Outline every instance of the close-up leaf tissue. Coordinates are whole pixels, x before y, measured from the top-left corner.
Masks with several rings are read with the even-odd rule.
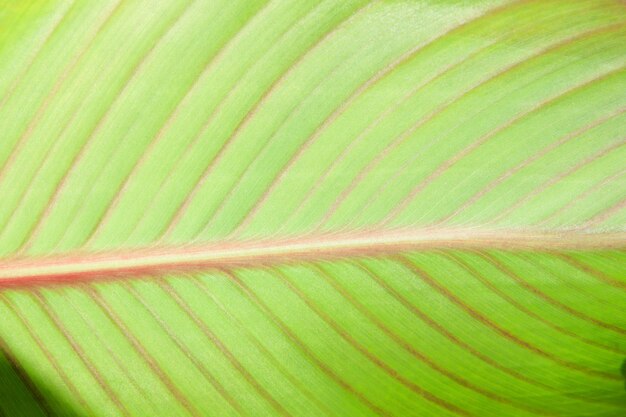
[[[0,417],[626,417],[626,0],[0,0]]]

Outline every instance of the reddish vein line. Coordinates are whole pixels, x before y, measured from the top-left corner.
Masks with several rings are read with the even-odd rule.
[[[543,101],[537,104],[530,109],[516,116],[504,124],[492,130],[475,141],[452,157],[448,159],[430,174],[413,189],[380,223],[384,225],[391,222],[405,211],[420,193],[429,185],[438,178],[445,174],[448,170],[459,162],[468,155],[493,138],[493,137],[515,125],[530,115],[542,111],[560,101],[565,99],[579,91],[589,87],[621,72],[625,68],[619,68],[608,73],[602,75],[582,84],[577,85],[566,90],[549,99]]]
[[[296,69],[301,65],[305,58],[336,34],[339,28],[343,26],[349,21],[354,19],[370,7],[372,4],[367,5],[363,4],[345,20],[340,22],[327,33],[319,39],[293,62],[289,66],[280,76],[276,78],[239,123],[233,132],[226,140],[204,171],[180,205],[169,222],[166,229],[159,235],[158,239],[163,239],[167,240],[178,224],[186,212],[189,206],[205,183],[210,175],[232,145],[235,140],[246,127],[258,112],[258,111]],[[210,220],[210,217],[201,228],[204,228]],[[203,127],[200,136],[205,131]],[[205,127],[209,126],[208,122]]]
[[[378,415],[387,416],[392,416],[389,412],[381,408],[373,403],[359,391],[358,391],[343,378],[325,363],[315,354],[314,350],[310,349],[271,309],[234,274],[230,271],[224,269],[222,272],[236,284],[236,287],[246,299],[258,308],[286,337],[295,346],[318,367],[321,371],[360,401],[364,405]]]
[[[422,118],[414,125],[397,137],[380,153],[361,170],[348,186],[340,194],[335,200],[322,219],[317,225],[317,230],[321,229],[330,219],[336,211],[352,192],[363,180],[373,168],[381,162],[392,150],[396,148],[408,138],[413,133],[424,124],[428,122],[442,110],[447,106],[444,104],[426,116]],[[468,25],[493,14],[498,14],[506,9],[508,4],[499,8],[492,10],[492,14],[488,13],[472,21],[467,22],[442,35],[441,38]],[[439,77],[445,75],[448,69],[432,79],[435,80]]]
[[[405,296],[393,288],[367,266],[362,262],[353,262],[354,265],[359,268],[371,279],[415,316],[455,345],[486,364],[518,380],[533,386],[541,388],[553,393],[566,396],[591,403],[611,404],[610,402],[589,398],[568,392],[564,393],[560,390],[552,386],[537,380],[532,379],[514,369],[510,369],[495,361],[492,357],[485,354],[459,338],[440,323],[436,321],[414,304],[408,300]]]
[[[49,404],[40,390],[24,368],[22,366],[17,358],[9,348],[2,336],[0,334],[0,356],[4,356],[13,371],[32,396],[35,401],[46,417],[54,417],[55,414]],[[2,412],[0,408],[0,416]]]
[[[626,207],[626,199],[622,199],[612,206],[598,213],[584,223],[580,228],[587,230],[593,227],[606,221]]]
[[[316,228],[320,229],[325,225],[349,196],[365,179],[392,151],[396,149],[409,138],[419,129],[431,121],[446,110],[474,91],[487,84],[497,79],[514,71],[514,70],[527,64],[529,60],[536,59],[565,47],[579,40],[601,33],[607,32],[621,28],[621,25],[612,25],[605,27],[596,29],[571,37],[547,47],[531,57],[515,63],[492,76],[465,90],[461,94],[446,102],[436,108],[426,116],[422,118],[414,125],[401,134],[368,164],[358,174],[336,199]],[[370,200],[361,211],[365,210],[369,206],[373,200]],[[430,147],[443,138],[440,138],[431,142]],[[406,164],[400,170],[401,173],[410,164]],[[390,185],[385,183],[378,191]],[[396,174],[389,182],[393,181],[397,176]],[[420,153],[411,160],[416,160]]]
[[[580,319],[599,327],[610,330],[623,336],[626,336],[626,330],[622,328],[584,314],[553,298],[533,286],[516,274],[508,267],[492,255],[487,253],[475,252],[477,256],[482,258],[489,263],[495,266],[500,271],[514,280],[530,292],[543,299],[554,306]]]
[[[233,43],[255,18],[263,12],[272,1],[267,1],[264,6],[251,15],[242,26],[237,29],[236,33],[221,46],[218,52],[210,56],[191,86],[177,104],[161,127],[151,140],[139,159],[132,168],[121,184],[112,200],[90,234],[85,240],[85,245],[89,245],[93,240],[97,238],[103,227],[107,224],[109,219],[124,195],[134,174],[139,171],[148,159],[148,157],[163,139],[177,118],[181,110],[202,82],[219,62],[228,49]],[[189,145],[193,146],[195,140]]]
[[[133,285],[126,282],[121,283],[127,291],[142,305],[165,332],[169,338],[185,356],[231,407],[241,415],[246,415],[240,404],[230,395],[224,387],[198,358],[196,358],[192,352],[176,335],[176,334],[167,322],[163,320],[154,308],[148,303],[144,299],[140,292],[135,289]]]
[[[125,92],[136,76],[140,74],[140,70],[154,50],[156,50],[161,40],[165,38],[178,24],[181,20],[191,9],[191,6],[198,0],[189,0],[188,4],[179,10],[172,21],[165,25],[166,28],[153,44],[146,54],[142,58],[132,72],[113,102],[106,111],[88,137],[78,156],[72,163],[69,173],[77,168],[82,158],[87,152],[88,147],[93,143],[93,139],[108,120],[109,116],[109,111],[113,109],[116,103]],[[93,191],[93,187],[88,192],[86,197],[79,200],[78,205],[74,212],[78,214]],[[106,166],[101,166],[94,181],[95,183]],[[70,227],[67,227],[58,242],[62,242]],[[118,147],[111,156],[112,159],[119,150]],[[90,237],[93,229],[89,230]]]
[[[524,253],[510,253],[505,256],[520,259],[528,265],[538,269],[543,273],[550,276],[566,286],[570,289],[576,291],[583,299],[588,298],[592,298],[599,304],[605,305],[613,303],[605,298],[589,292],[579,286],[576,280],[572,280],[570,275],[568,273],[564,276],[544,264],[539,260],[534,260],[532,255],[536,255],[538,254],[528,252]],[[620,301],[616,302],[618,310],[622,311],[623,303],[624,302]],[[594,278],[588,273],[582,272],[582,274],[587,276],[592,281],[598,281]],[[626,354],[626,350],[620,350],[620,348],[617,348],[620,354]],[[621,299],[624,294],[615,293]],[[625,331],[622,327],[622,331]]]
[[[116,394],[106,382],[100,372],[86,356],[84,351],[74,338],[67,328],[65,327],[56,313],[48,304],[45,299],[39,291],[32,291],[30,296],[48,318],[54,326],[70,345],[71,349],[80,360],[97,383],[109,399],[122,414],[126,416],[130,416],[129,412]]]
[[[422,387],[404,376],[398,371],[389,365],[356,340],[352,335],[330,317],[324,310],[320,308],[312,301],[296,286],[291,281],[283,272],[276,269],[269,269],[268,273],[283,282],[286,287],[298,297],[302,302],[347,343],[366,358],[378,368],[388,375],[394,380],[407,388],[414,393],[428,401],[438,406],[455,414],[465,416],[472,416],[469,412],[443,399]]]
[[[471,266],[455,254],[442,252],[442,256],[451,260],[505,301],[513,306],[520,311],[547,326],[567,336],[578,340],[586,344],[614,353],[623,354],[624,352],[618,349],[610,347],[584,337],[577,333],[573,332],[546,319],[532,310],[526,307],[504,292],[491,283],[479,270]],[[555,300],[531,285],[498,262],[496,259],[484,252],[475,251],[474,254],[480,257],[490,264],[494,266],[501,272],[512,279],[518,284],[541,299],[558,308],[565,311],[569,314],[588,322],[593,319]],[[591,322],[595,325],[598,323]]]
[[[528,58],[524,61],[519,62],[501,72],[490,79],[465,92],[454,100],[445,108],[450,107],[476,88],[481,86],[508,73],[512,70],[522,66],[529,60],[536,59],[570,45],[578,41],[586,39],[594,35],[607,33],[624,28],[624,23],[619,23],[604,27],[596,28],[589,31],[578,34],[572,37],[559,42]],[[378,190],[371,195],[375,195],[386,187],[390,187],[393,183],[398,181],[402,174],[409,167],[413,166],[419,159],[431,146],[447,137],[452,132],[448,132],[443,136],[432,142],[420,152],[402,165],[402,167],[386,182],[377,189]],[[359,211],[364,212],[376,199],[372,197]],[[457,156],[461,159],[465,156],[460,153]],[[467,153],[471,153],[472,149],[466,149]],[[490,134],[496,134],[499,132],[490,132]],[[417,191],[418,195],[422,190],[421,189]],[[425,181],[431,180],[429,176]],[[557,68],[554,72],[558,71],[561,68]],[[450,162],[447,159],[444,164]],[[458,126],[451,130],[456,130]],[[447,169],[443,169],[443,173]],[[458,160],[453,163],[456,164]]]
[[[335,411],[330,408],[317,396],[312,393],[300,380],[293,376],[290,372],[282,363],[279,359],[274,356],[250,330],[250,329],[229,311],[228,311],[223,303],[207,288],[207,284],[203,281],[194,279],[189,281],[196,288],[208,299],[212,301],[224,315],[242,331],[251,342],[291,384],[301,392],[308,399],[327,415],[335,415]]]
[[[191,403],[188,400],[159,365],[142,344],[134,335],[123,322],[119,316],[113,310],[104,299],[96,288],[86,285],[81,287],[99,307],[108,318],[118,329],[130,343],[139,355],[148,365],[154,373],[173,396],[179,404],[185,408],[189,414],[195,417],[202,417],[202,413]]]
[[[18,86],[23,83],[24,79],[41,53],[45,48],[50,40],[57,32],[65,21],[71,10],[79,1],[73,0],[70,6],[62,13],[60,18],[55,23],[52,28],[45,36],[42,43],[38,47],[34,54],[24,68],[14,80],[4,94],[2,100],[0,100],[0,110],[4,107],[7,102],[13,95]],[[22,14],[21,18],[23,18]]]
[[[541,254],[534,252],[520,252],[516,253],[508,253],[506,257],[522,259],[526,264],[538,269],[543,273],[552,277],[561,284],[574,291],[582,297],[587,297],[592,298],[598,303],[604,305],[608,304],[617,305],[617,309],[621,312],[623,308],[623,302],[621,300],[625,294],[611,292],[618,296],[611,301],[604,296],[589,292],[586,285],[579,285],[579,280],[573,280],[570,273],[565,269],[554,268],[554,266],[546,265],[546,263],[550,258],[550,256],[546,257]],[[580,273],[585,276],[591,281],[597,281],[597,279],[592,277],[588,274],[578,271]],[[593,255],[604,255],[612,251],[597,253]],[[620,301],[616,301],[619,297]]]
[[[580,162],[569,169],[546,181],[532,191],[516,201],[514,204],[493,218],[490,223],[494,224],[506,217],[532,199],[548,189],[552,186],[560,182],[595,161],[607,155],[613,151],[621,147],[626,145],[626,137],[621,140],[584,159]]]
[[[392,258],[406,267],[423,280],[427,284],[480,323],[493,330],[502,337],[539,356],[563,367],[591,376],[606,380],[620,380],[620,377],[610,373],[590,368],[561,358],[549,352],[543,350],[529,342],[519,338],[500,326],[478,311],[473,308],[455,295],[425,272],[419,268],[409,260],[403,256],[397,256]]]
[[[133,386],[142,397],[148,401],[152,409],[157,413],[161,411],[155,402],[153,396],[149,394],[128,369],[120,357],[109,345],[102,335],[97,326],[96,326],[89,320],[81,309],[77,307],[76,303],[72,301],[72,297],[64,294],[64,299],[67,303],[88,328],[91,333],[96,337],[100,346],[104,347],[124,376]]]
[[[440,73],[413,88],[396,103],[383,112],[371,123],[353,139],[337,158],[333,159],[332,163],[325,169],[322,175],[318,178],[305,197],[298,205],[289,217],[284,221],[285,226],[293,218],[297,218],[298,215],[329,176],[350,154],[352,150],[368,136],[368,134],[382,122],[395,110],[404,104],[432,82],[459,65],[465,62],[477,53],[473,53],[462,60],[447,67]],[[268,189],[267,193],[251,211],[248,220],[240,227],[244,227],[249,224],[273,191],[277,188],[282,177],[287,173],[281,175],[272,189]],[[320,131],[318,137],[324,132]],[[335,119],[342,115],[338,114]],[[347,108],[342,111],[347,111]]]
[[[169,174],[162,183],[161,188],[153,198],[145,212],[148,212],[153,208],[156,203],[159,192],[174,179],[172,173],[177,170],[184,159],[191,153],[198,142],[205,134],[214,120],[220,113],[228,100],[241,88],[237,81],[227,94],[213,110],[207,119],[194,137],[186,146],[184,152],[176,161],[174,165],[170,170]],[[187,197],[180,205],[164,227],[164,229],[160,231],[157,239],[163,239],[164,236],[169,236],[173,229],[172,222],[177,222],[181,220],[176,218],[177,213],[184,209],[185,204],[189,204],[190,195],[187,195]],[[198,178],[192,190],[195,190],[202,178],[208,175],[208,173],[221,159],[226,146],[229,144],[227,140],[211,159],[204,171]],[[299,16],[279,38],[280,39],[286,38],[292,29],[303,18]],[[130,237],[141,224],[140,220],[134,227],[129,234]],[[240,80],[251,71],[249,67]],[[305,15],[311,14],[310,9]]]
[[[401,336],[389,328],[374,314],[362,303],[350,293],[333,278],[327,270],[320,265],[312,265],[312,267],[324,281],[330,285],[364,316],[378,327],[383,333],[406,351],[413,357],[422,362],[435,371],[454,381],[464,387],[492,400],[511,406],[515,408],[525,410],[535,414],[544,415],[552,415],[543,411],[530,407],[525,404],[518,404],[505,397],[474,384],[470,381],[452,372],[440,365],[427,355],[419,351]]]
[[[566,212],[572,207],[576,204],[582,201],[594,192],[603,187],[609,184],[616,179],[626,174],[626,169],[623,169],[615,174],[608,177],[603,180],[599,183],[594,185],[575,197],[564,206],[554,212],[548,216],[540,222],[536,224],[537,228],[545,225],[551,221],[556,217]]]
[[[104,18],[95,30],[93,35],[87,43],[86,47],[79,52],[72,61],[65,69],[53,86],[51,91],[46,96],[26,128],[18,139],[11,152],[9,158],[5,163],[0,171],[0,183],[15,161],[17,156],[30,136],[35,127],[46,112],[53,99],[57,94],[64,83],[71,73],[75,70],[104,28],[114,18],[123,2],[120,0]]]
[[[626,282],[620,281],[613,278],[609,276],[604,273],[593,268],[585,263],[578,260],[571,255],[564,253],[555,253],[555,256],[559,257],[559,258],[575,268],[581,270],[591,276],[604,283],[621,290],[626,290]]]
[[[101,279],[117,279],[142,275],[160,275],[173,272],[193,271],[244,265],[254,266],[263,263],[277,264],[296,261],[371,256],[424,249],[470,249],[487,248],[508,250],[517,249],[535,249],[545,251],[624,248],[626,240],[625,233],[592,234],[523,232],[511,230],[483,231],[471,229],[375,231],[303,238],[287,240],[237,241],[195,246],[179,246],[137,249],[128,251],[68,254],[39,258],[16,258],[0,261],[0,286],[29,286],[56,283],[73,283]]]
[[[61,140],[55,140],[53,144],[47,151],[43,161],[39,164],[26,186],[17,203],[13,208],[9,216],[10,220],[15,214],[20,212],[28,201],[29,195],[40,192],[38,187],[32,185],[44,169],[46,163],[54,163],[54,161],[51,162],[50,157],[58,147],[65,145]],[[57,139],[66,136],[67,130],[71,127],[74,122],[74,120],[80,118],[83,114],[79,111],[75,111],[61,129],[61,133],[57,135]],[[18,248],[18,252],[24,252],[28,247],[28,245],[24,246],[24,241],[28,239],[28,236],[24,236],[22,242],[22,246]],[[65,180],[63,176],[54,186],[58,188]],[[44,213],[43,217],[47,217],[48,213]],[[3,230],[9,230],[7,228]]]
[[[223,355],[251,386],[256,390],[259,395],[267,401],[278,414],[285,416],[292,416],[256,379],[211,330],[195,313],[179,295],[170,284],[161,280],[155,282],[160,286],[162,290],[170,296],[179,307],[192,321],[202,332],[205,336],[214,346],[218,348]]]
[[[177,170],[181,163],[192,150],[197,143],[205,134],[215,119],[220,113],[228,100],[241,88],[240,84],[236,82],[226,95],[213,110],[198,132],[185,148],[184,154],[177,160],[164,182],[166,185],[172,181],[172,173]],[[230,145],[227,139],[217,152],[211,159],[193,186],[192,192],[196,189],[204,176],[208,176],[213,167],[221,160],[226,149],[224,149]],[[176,211],[168,221],[163,230],[159,232],[158,240],[168,236],[173,230],[172,222],[177,222],[181,220],[176,217],[181,210],[186,210],[186,204],[189,205],[189,193],[186,199],[182,201]],[[279,37],[278,42],[287,37],[293,28],[304,17],[300,17]],[[155,205],[156,197],[154,197],[146,211],[149,211]],[[137,229],[141,225],[141,220],[133,229],[129,235],[130,237]],[[250,72],[249,67],[244,74],[244,76]],[[311,13],[310,9],[305,16]],[[166,188],[164,185],[161,190]]]
[[[299,160],[310,147],[341,115],[345,113],[356,100],[389,75],[398,67],[411,61],[425,49],[448,35],[465,27],[470,23],[474,23],[482,18],[495,15],[506,8],[502,7],[485,14],[476,19],[462,24],[449,31],[413,48],[379,71],[362,84],[327,117],[304,142],[284,166],[279,171],[270,185],[266,189],[246,216],[232,233],[236,234],[251,222],[272,193],[279,185],[293,165]],[[417,86],[404,95],[398,103],[387,110],[364,130],[352,143],[356,142],[365,137],[367,132],[374,128],[386,115],[390,114],[394,107],[396,108],[411,98],[420,90],[453,68],[476,54],[474,52],[461,61],[450,66],[444,71]],[[336,159],[322,177],[322,181],[338,161]],[[319,180],[310,192],[309,196],[318,188],[321,180]],[[343,152],[339,159],[347,154]],[[351,145],[345,149],[351,149]],[[304,200],[300,205],[304,205]]]
[[[37,334],[31,325],[27,320],[20,312],[20,311],[7,296],[0,291],[0,302],[3,302],[27,331],[39,349],[44,355],[64,384],[70,392],[73,398],[88,412],[90,416],[95,416],[97,415],[86,401],[85,399],[56,359],[48,349],[45,344]]]
[[[301,99],[297,106],[290,110],[288,115],[281,122],[278,126],[269,136],[269,137],[243,171],[237,178],[235,182],[230,188],[211,215],[200,229],[196,236],[201,235],[214,224],[227,207],[230,200],[237,192],[245,178],[253,167],[255,163],[261,155],[272,143],[272,141],[280,131],[283,126],[297,114],[297,113],[306,103],[307,98],[314,95],[323,85],[328,78],[331,78],[336,71],[340,70],[344,62],[338,62],[333,68],[327,76],[321,77],[313,89]],[[241,219],[238,224],[240,224],[245,219]],[[305,143],[302,147],[306,147]],[[236,224],[234,227],[237,228]]]
[[[492,181],[472,196],[463,204],[452,213],[437,221],[437,224],[445,223],[454,217],[458,215],[472,206],[482,197],[524,168],[561,146],[573,140],[578,138],[587,132],[621,115],[626,111],[626,106],[617,111],[594,121],[591,123],[577,130],[570,133],[551,143],[514,167],[508,170]]]
[[[541,227],[547,223],[548,217],[551,218],[556,215],[565,211],[573,205],[578,201],[585,197],[592,190],[588,190],[580,195],[574,196],[566,205],[557,210],[551,214],[546,215],[542,221],[538,221],[535,223],[528,226],[533,228],[537,230],[545,230],[550,228]],[[608,183],[614,179],[612,175],[611,177],[606,178],[598,183],[594,184],[593,189],[596,189]],[[573,224],[569,224],[565,226],[566,230],[575,230],[579,231],[581,230],[577,227]],[[619,113],[623,114],[624,109],[620,109]],[[573,171],[566,175],[574,174],[577,171]],[[489,219],[488,224],[493,223]],[[618,114],[612,115],[616,117],[619,115]],[[437,222],[438,226],[441,222]],[[599,125],[597,125],[592,128],[595,128]],[[553,230],[556,228],[552,228]]]
[[[219,217],[225,210],[230,200],[238,191],[245,177],[252,170],[255,163],[264,151],[271,145],[273,140],[280,130],[288,121],[297,116],[297,113],[306,103],[307,98],[316,94],[323,86],[325,81],[330,78],[341,69],[343,62],[340,62],[331,70],[329,74],[321,78],[311,92],[301,99],[298,105],[293,108],[285,119],[279,125],[265,142],[245,169],[238,177],[233,185],[222,199],[218,206],[200,229],[196,236],[201,235],[210,228],[212,224],[218,221]],[[231,236],[236,233],[246,219],[249,219],[248,214],[232,228]],[[310,143],[306,142],[297,149],[301,150],[307,148]],[[251,210],[255,210],[254,206]],[[282,167],[279,171],[282,172]]]
[[[119,11],[122,5],[122,1],[120,0],[105,17],[97,28],[85,47],[74,59],[65,69],[39,107],[37,111],[15,144],[6,163],[0,169],[0,183],[2,183],[4,177],[11,169],[23,147],[30,137],[40,120],[47,111],[49,106],[67,79],[76,69],[83,58],[104,29]],[[44,160],[38,166],[33,177],[28,180],[27,186],[21,189],[19,199],[6,221],[10,222],[14,217],[13,215],[20,206],[25,194],[31,190],[30,183],[35,176],[39,173],[46,161]],[[4,227],[0,227],[0,236],[8,230],[5,223]],[[73,120],[78,112],[76,112],[69,120]]]
[[[31,227],[23,239],[20,249],[23,251],[27,249],[32,241],[38,234],[39,231],[52,211],[66,186],[68,178],[74,173],[88,149],[93,143],[93,138],[99,133],[103,126],[109,118],[110,112],[113,108],[115,104],[129,87],[134,79],[140,74],[146,63],[148,58],[153,52],[164,37],[176,24],[182,17],[189,8],[192,3],[189,3],[175,14],[173,21],[168,21],[163,30],[157,37],[145,54],[140,58],[130,72],[124,84],[111,105],[107,108],[91,131],[74,157],[71,164],[57,184],[57,186],[52,196],[48,201],[44,213],[38,217],[34,226]],[[61,242],[65,234],[57,240]],[[69,226],[65,231],[69,230]]]
[[[36,192],[37,187],[33,187],[32,184],[43,169],[49,160],[49,157],[54,151],[62,142],[56,139],[45,153],[43,161],[37,166],[34,172],[22,188],[17,202],[8,216],[9,222],[13,219],[16,212],[18,212],[28,199],[29,194]],[[78,57],[71,67],[68,68],[62,78],[57,81],[58,86],[51,92],[52,97],[46,97],[46,101],[52,100],[60,88],[65,79],[77,66],[83,57],[87,52],[100,33],[110,20],[117,14],[118,10],[123,3],[120,1],[106,19],[85,48]],[[65,136],[67,129],[69,129],[76,118],[83,114],[76,110],[67,120],[61,129],[61,133],[57,134],[57,139]],[[13,150],[12,153],[16,157],[22,145]],[[42,108],[44,113],[47,109],[48,103]],[[0,236],[9,228],[5,228],[0,232]],[[0,171],[0,182],[3,174]],[[28,138],[24,138],[24,143],[26,142]],[[36,124],[36,119],[31,122]],[[30,130],[34,130],[34,127]]]
[[[409,62],[426,49],[452,33],[457,32],[480,20],[498,15],[513,4],[508,4],[491,10],[476,19],[468,21],[425,43],[413,48],[395,61],[378,72],[358,88],[329,115],[303,143],[276,175],[270,184],[232,233],[235,235],[250,224],[270,196],[280,184],[290,170],[317,139],[343,114],[355,103],[357,99],[369,91],[372,87],[392,73],[398,67]],[[447,73],[484,51],[496,41],[494,40],[489,44],[468,55],[461,60],[448,66],[441,72],[412,88],[401,99],[384,111],[355,138],[351,140],[349,144],[324,172],[297,207],[283,224],[287,224],[289,220],[297,215],[319,187],[336,166],[347,157],[352,148],[366,137],[368,133],[372,130],[390,114],[424,88]]]

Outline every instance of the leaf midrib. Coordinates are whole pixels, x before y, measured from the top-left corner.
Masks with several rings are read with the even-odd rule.
[[[37,285],[43,283],[66,283],[147,275],[164,275],[170,273],[237,266],[256,266],[296,261],[317,260],[390,254],[414,250],[467,249],[542,250],[540,251],[619,249],[626,248],[626,232],[600,233],[530,231],[521,230],[439,229],[380,230],[307,236],[292,238],[240,241],[226,241],[192,245],[168,246],[158,246],[98,252],[78,252],[39,257],[6,258],[0,261],[0,287]]]

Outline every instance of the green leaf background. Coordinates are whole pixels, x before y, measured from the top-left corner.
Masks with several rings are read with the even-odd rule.
[[[0,417],[18,416],[622,416],[626,415],[626,60],[626,3],[616,0],[322,0],[0,0]]]

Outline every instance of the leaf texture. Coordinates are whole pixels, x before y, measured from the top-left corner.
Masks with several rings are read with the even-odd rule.
[[[0,0],[0,416],[622,416],[626,411],[626,249],[626,5],[619,0],[536,1],[194,0],[141,1]]]

